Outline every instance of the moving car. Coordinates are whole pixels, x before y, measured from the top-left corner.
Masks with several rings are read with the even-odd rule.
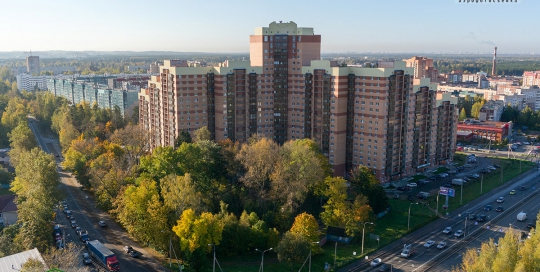
[[[486,219],[486,215],[482,214],[480,214],[477,216],[477,220],[475,221],[480,222],[484,222]]]
[[[455,232],[454,235],[455,238],[459,238],[463,236],[464,234],[463,230],[459,230]]]
[[[493,205],[488,205],[490,204],[486,205],[484,208],[484,211],[491,211],[493,209],[492,206]]]
[[[441,241],[437,246],[438,249],[444,249],[446,247],[447,243],[443,241]]]
[[[498,203],[503,203],[504,201],[504,197],[500,196],[502,197],[500,197],[495,201]]]
[[[385,264],[383,263],[378,269],[378,271],[383,272],[388,271],[390,268],[391,267],[387,264]]]
[[[446,227],[443,231],[444,234],[450,234],[452,232],[452,228],[450,227]]]
[[[424,247],[429,248],[431,248],[435,243],[435,241],[431,240],[429,240],[424,243]]]
[[[371,266],[375,267],[381,264],[382,262],[381,258],[376,258],[372,260],[370,264],[371,264]]]
[[[78,225],[75,220],[71,220],[71,224],[72,228],[76,228]]]
[[[503,212],[504,210],[505,209],[501,206],[499,206],[494,210],[497,212]]]
[[[475,220],[477,216],[476,215],[476,214],[471,213],[470,215],[469,213],[468,219],[471,220]]]
[[[512,190],[508,193],[511,195],[515,195],[516,194],[516,190]]]
[[[98,223],[100,227],[106,227],[106,225],[105,221],[99,221]]]

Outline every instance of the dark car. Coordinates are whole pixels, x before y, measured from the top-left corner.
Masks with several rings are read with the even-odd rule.
[[[536,228],[536,222],[532,221],[534,222],[531,222],[527,224],[527,228],[530,228],[528,229],[532,228]]]
[[[481,173],[486,174],[488,174],[492,172],[488,169],[483,169],[482,168]]]
[[[503,212],[504,210],[505,209],[501,206],[498,207],[494,210],[497,212]]]
[[[414,199],[415,198],[411,195],[408,195],[408,199],[409,201],[413,201]]]
[[[390,268],[390,266],[386,264],[383,263],[378,269],[378,271],[384,272],[389,270]]]
[[[501,168],[501,166],[496,164],[492,166],[496,168]]]
[[[427,178],[432,181],[434,181],[438,180],[438,178],[434,176]]]
[[[475,220],[477,216],[475,215],[477,214],[471,214],[473,213],[469,214],[468,219],[471,220]]]
[[[482,214],[479,214],[477,217],[476,221],[479,222],[484,222],[486,219],[486,215]]]
[[[519,187],[520,192],[521,191],[525,191],[527,188],[524,186],[520,186],[522,187]]]
[[[490,204],[486,205],[484,208],[484,211],[491,211],[493,209],[492,206],[493,205],[488,205]]]
[[[443,185],[443,187],[450,188],[452,187],[452,184],[448,183],[447,183]]]
[[[400,191],[409,191],[410,189],[410,187],[406,186],[400,186],[402,187],[398,187],[397,190]]]

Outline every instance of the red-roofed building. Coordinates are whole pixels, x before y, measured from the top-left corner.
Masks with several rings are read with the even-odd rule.
[[[482,138],[494,141],[502,141],[507,138],[512,128],[512,122],[481,122],[477,120],[466,120],[466,121],[458,123],[457,128],[458,134],[464,136],[469,134],[467,133],[473,133],[473,139],[478,139]]]

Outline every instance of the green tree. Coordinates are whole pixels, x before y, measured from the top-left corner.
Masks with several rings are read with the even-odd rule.
[[[208,130],[207,126],[204,126],[194,131],[194,135],[195,137],[194,142],[206,141],[210,141],[212,140],[212,136],[210,131]]]
[[[15,167],[16,177],[12,183],[13,187],[10,189],[17,195],[18,217],[21,226],[20,231],[15,238],[15,243],[22,245],[26,249],[30,249],[36,247],[41,251],[45,249],[48,245],[52,228],[50,222],[53,217],[53,208],[62,196],[58,188],[59,182],[59,177],[56,171],[56,164],[54,158],[50,155],[37,148],[33,148],[30,152],[21,152],[17,166]]]
[[[375,213],[379,213],[385,211],[389,206],[388,202],[388,198],[384,189],[380,183],[370,169],[362,165],[352,171],[350,181],[351,185],[351,189],[355,192],[356,195],[363,195],[367,197],[369,204]]]
[[[19,125],[20,122],[26,122],[27,120],[28,111],[25,105],[23,100],[19,98],[10,99],[2,115],[1,122],[4,127],[9,131],[10,131]]]
[[[467,117],[466,113],[465,108],[462,108],[460,112],[459,119],[461,121],[465,120]]]
[[[191,143],[192,141],[191,135],[190,135],[188,131],[184,130],[181,130],[178,137],[175,140],[175,148],[181,147],[182,143]]]
[[[8,133],[11,149],[9,153],[12,166],[17,166],[19,162],[19,158],[22,152],[27,152],[34,148],[38,146],[36,139],[34,135],[28,126],[28,123],[25,121],[21,121],[18,126],[13,129],[11,133]]]
[[[208,211],[202,199],[201,193],[197,191],[189,173],[183,176],[179,176],[172,174],[161,179],[161,193],[165,206],[172,211],[174,211],[177,219],[186,209],[191,209],[199,213],[206,211]]]
[[[302,235],[298,235],[287,231],[275,249],[277,253],[279,261],[287,263],[290,267],[290,271],[293,271],[294,264],[301,263],[307,258],[311,245],[309,241]]]

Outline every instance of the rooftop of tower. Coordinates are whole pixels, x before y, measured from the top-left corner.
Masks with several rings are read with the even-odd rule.
[[[296,23],[292,21],[283,23],[282,21],[276,22],[275,21],[271,23],[270,22],[269,27],[261,27],[255,28],[255,35],[282,35],[286,34],[291,35],[314,35],[313,28],[298,27]]]

